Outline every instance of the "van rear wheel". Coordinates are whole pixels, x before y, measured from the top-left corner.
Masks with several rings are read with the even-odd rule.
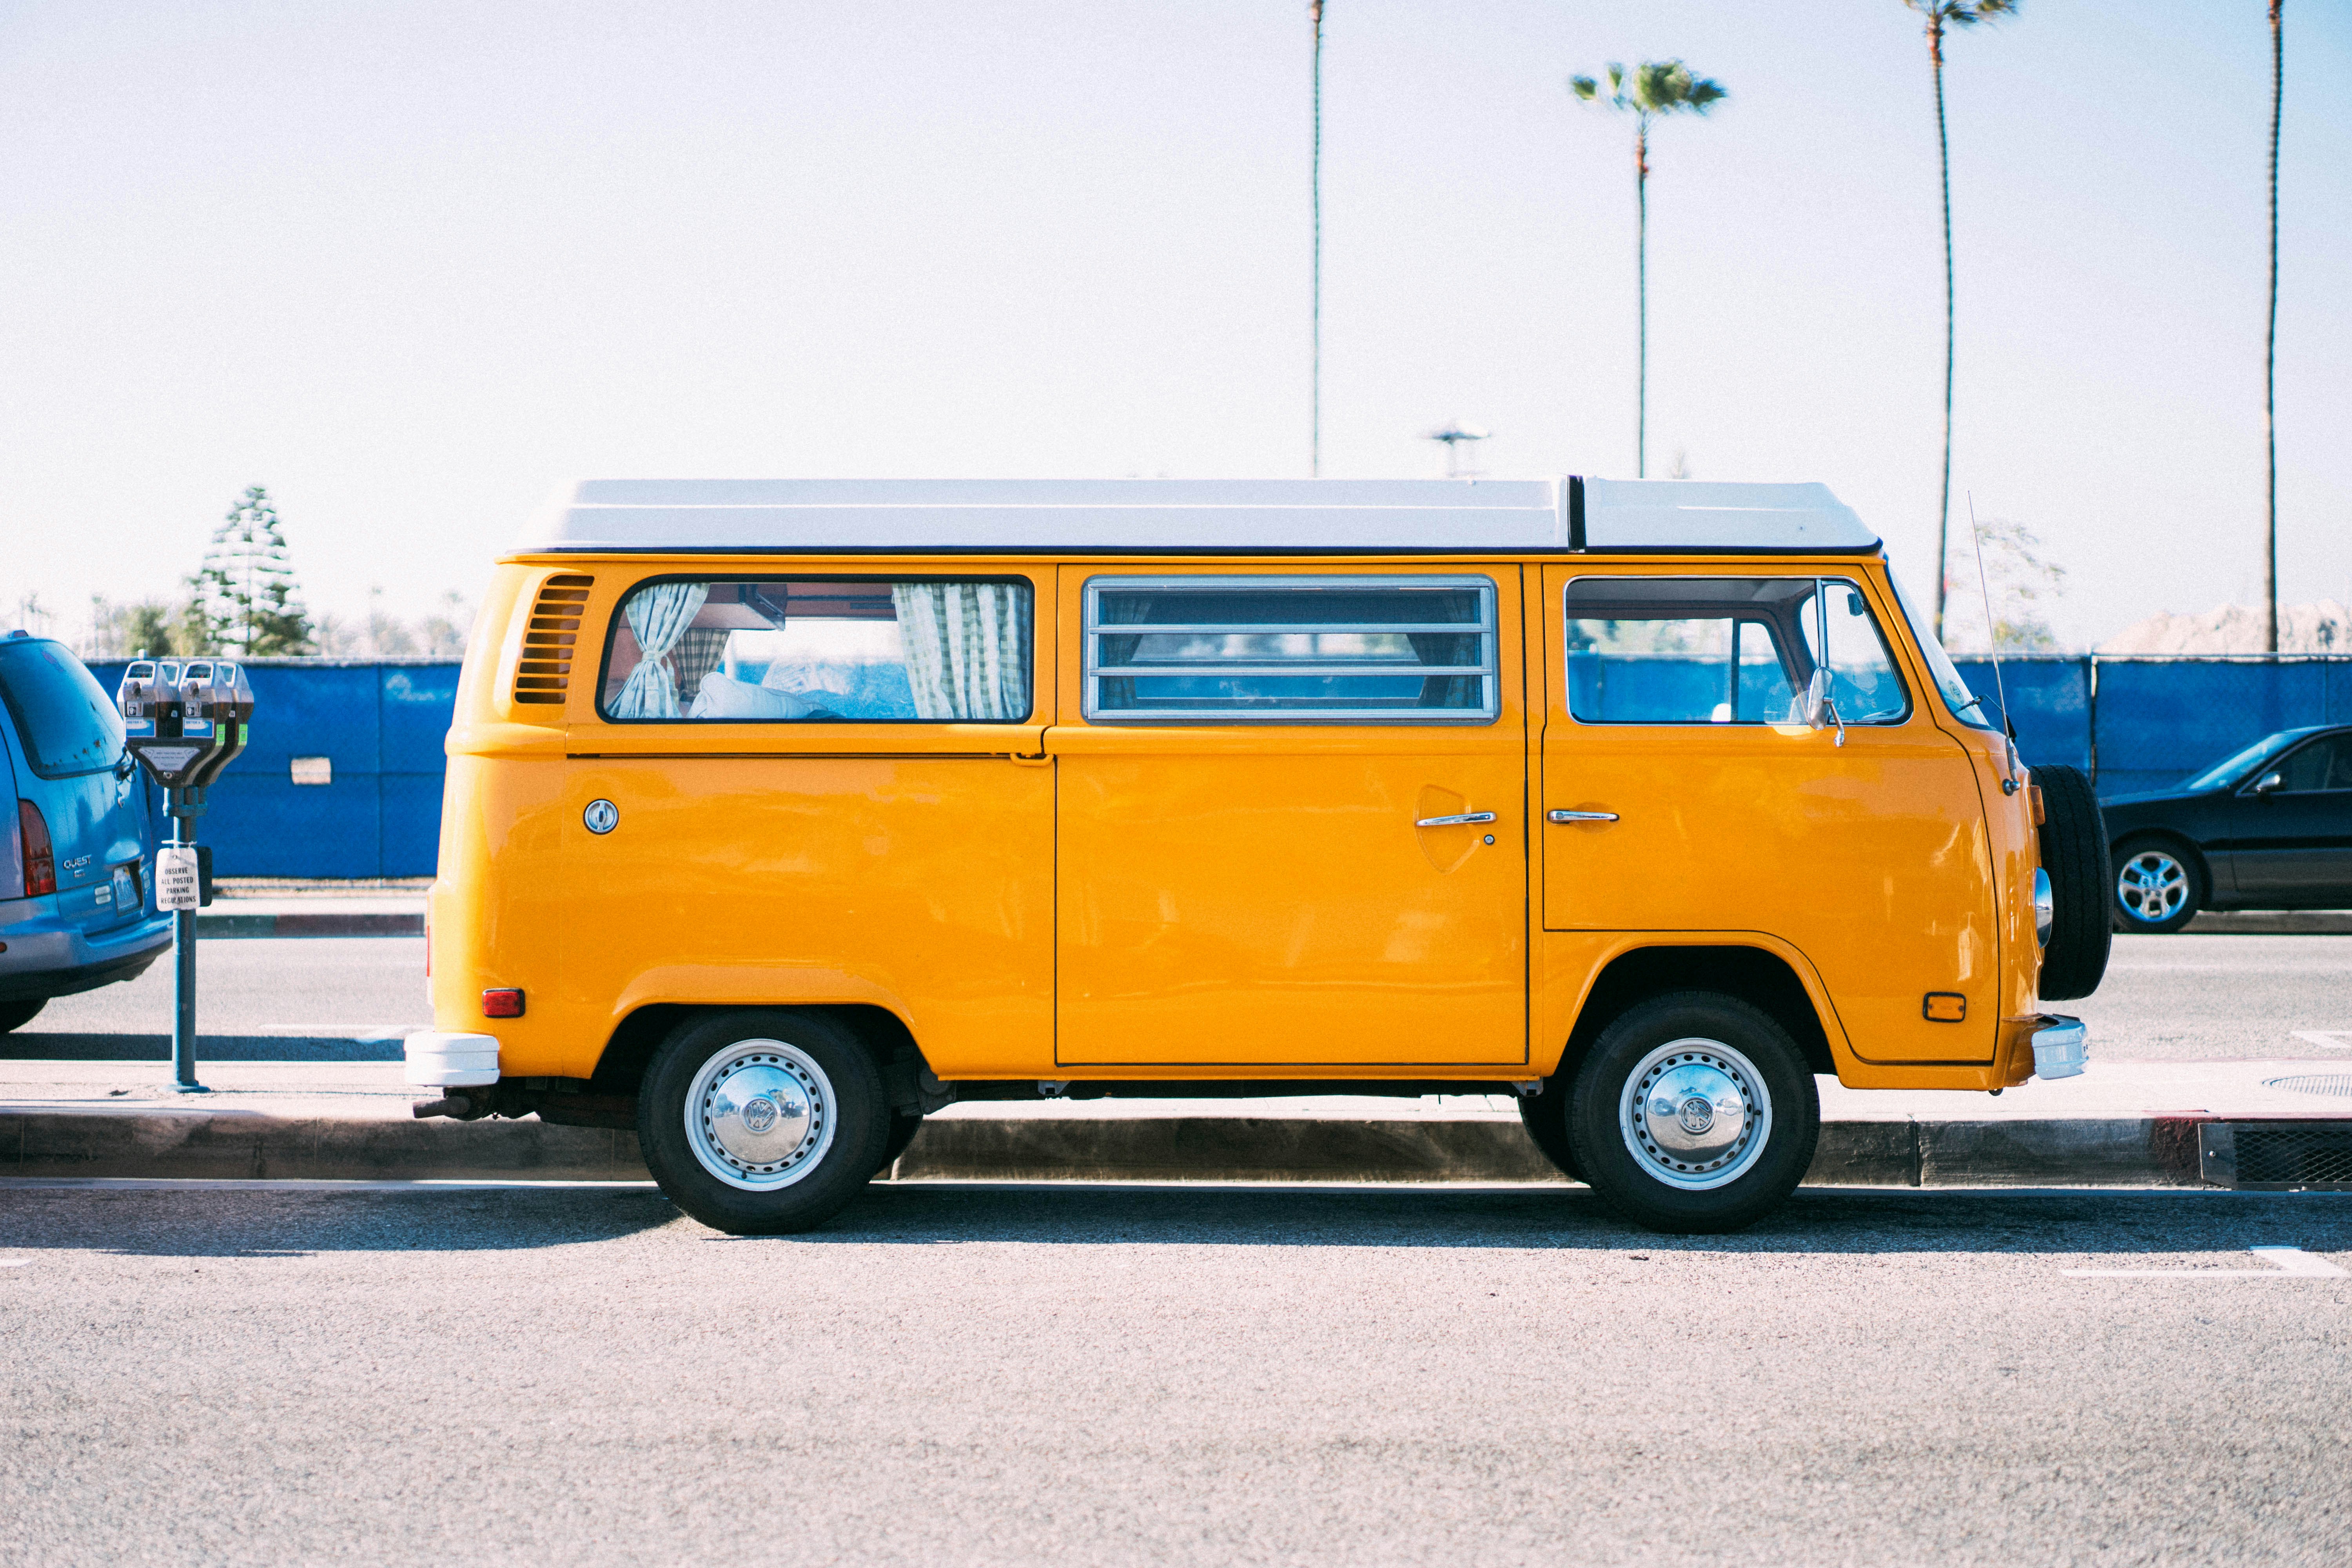
[[[891,1116],[878,1070],[871,1057],[851,1035],[828,1020],[791,1011],[761,1009],[730,1012],[684,1024],[659,1047],[649,1065],[638,1100],[638,1131],[645,1159],[664,1193],[689,1215],[716,1229],[740,1236],[805,1231],[829,1220],[872,1178],[889,1137]]]
[[[1690,991],[1663,994],[1629,1009],[1602,1031],[1579,1073],[1568,1120],[1578,1170],[1622,1216],[1653,1230],[1679,1234],[1719,1233],[1745,1227],[1786,1200],[1810,1167],[1819,1135],[1819,1100],[1811,1068],[1785,1029],[1754,1005],[1722,994]]]

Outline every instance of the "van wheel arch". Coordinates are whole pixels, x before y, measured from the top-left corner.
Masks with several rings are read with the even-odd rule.
[[[649,1004],[635,1010],[616,1026],[590,1079],[599,1091],[636,1096],[655,1052],[674,1032],[699,1016],[755,1005],[779,1007],[825,1019],[844,1028],[875,1058],[894,1109],[911,1111],[920,1104],[919,1074],[928,1065],[905,1022],[885,1007],[872,1005],[810,1005],[781,1001],[759,1004]]]
[[[1814,1073],[1836,1076],[1836,1062],[1824,1026],[1801,980],[1784,959],[1769,950],[1746,944],[1646,946],[1632,949],[1612,959],[1592,984],[1553,1077],[1564,1092],[1601,1033],[1622,1014],[1657,995],[1687,991],[1716,991],[1735,997],[1760,1009],[1790,1035]]]

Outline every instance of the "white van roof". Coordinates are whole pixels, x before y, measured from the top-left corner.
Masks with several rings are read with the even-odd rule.
[[[1577,551],[1667,552],[1869,552],[1881,542],[1822,485],[1589,479],[1566,476],[1543,479],[993,480],[591,480],[567,486],[525,530],[517,552],[854,553],[884,552],[1506,553]]]

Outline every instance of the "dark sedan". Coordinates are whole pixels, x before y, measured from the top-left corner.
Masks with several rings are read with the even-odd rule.
[[[2352,727],[2315,727],[2277,731],[2169,791],[2118,796],[2101,803],[2115,865],[2118,930],[2166,933],[2182,928],[2200,910],[2352,908]]]

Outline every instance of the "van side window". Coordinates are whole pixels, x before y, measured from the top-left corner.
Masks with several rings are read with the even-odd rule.
[[[1085,588],[1085,713],[1091,721],[1180,722],[1490,722],[1500,713],[1494,584],[1486,576],[1282,576],[1096,577]]]
[[[1869,605],[1854,584],[1843,580],[1806,577],[1610,577],[1576,578],[1567,587],[1564,616],[1570,712],[1579,722],[1652,724],[1717,723],[1759,724],[1800,721],[1798,699],[1820,667],[1829,669],[1831,696],[1845,724],[1902,723],[1909,701]]]
[[[641,584],[624,598],[608,637],[599,707],[604,718],[624,721],[1020,721],[1031,713],[1033,593],[1027,582],[862,579],[667,580]]]

